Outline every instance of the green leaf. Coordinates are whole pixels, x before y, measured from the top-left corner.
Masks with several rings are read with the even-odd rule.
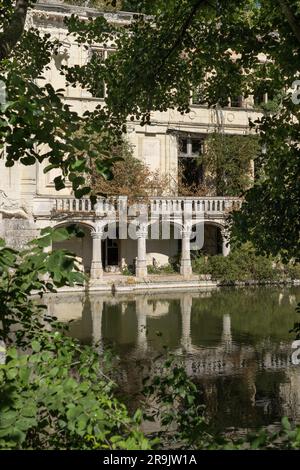
[[[40,352],[41,348],[41,346],[40,342],[36,341],[38,340],[33,340],[35,341],[32,341],[31,346],[33,351],[37,353]]]
[[[282,426],[285,431],[290,431],[291,429],[291,423],[289,421],[288,416],[287,418],[286,416],[282,418],[281,422]]]

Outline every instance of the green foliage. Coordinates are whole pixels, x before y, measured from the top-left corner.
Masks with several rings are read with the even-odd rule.
[[[290,264],[284,265],[273,258],[256,254],[255,249],[248,244],[232,250],[230,254],[226,257],[219,255],[207,257],[201,256],[195,257],[192,263],[194,272],[200,274],[210,274],[213,279],[217,279],[223,282],[246,281],[254,280],[260,282],[282,280],[299,279],[300,271],[299,264]]]
[[[298,321],[299,322],[295,322],[292,330],[290,331],[296,334],[296,339],[299,340],[300,338],[300,322]],[[299,315],[300,313],[300,303],[298,303],[296,309],[296,311]]]
[[[248,135],[249,136],[228,135],[215,133],[208,136],[205,153],[203,156],[203,162],[205,166],[205,170],[208,175],[206,179],[212,181],[206,181],[206,185],[214,187],[217,196],[238,196],[242,194],[248,189],[251,184],[251,162],[255,160],[259,150],[259,141],[257,137]]]
[[[258,433],[249,434],[248,439],[251,450],[264,449],[296,450],[300,450],[300,428],[292,425],[289,421],[287,417],[282,417],[280,429],[273,432],[269,432],[265,430],[262,430]]]
[[[75,234],[82,235],[75,227],[53,230],[49,228],[43,230],[40,238],[31,242],[29,248],[19,252],[6,247],[2,239],[0,245],[0,282],[1,322],[0,337],[9,347],[5,350],[6,362],[0,366],[0,448],[5,449],[150,449],[151,445],[140,430],[140,419],[138,414],[131,418],[125,406],[114,397],[115,386],[106,375],[106,365],[94,348],[81,346],[78,341],[72,339],[65,334],[66,327],[43,314],[45,306],[39,304],[31,294],[36,293],[42,295],[48,291],[55,291],[55,287],[84,282],[84,275],[79,272],[75,258],[71,253],[61,250],[50,252],[44,250],[51,242],[64,240]]]
[[[137,414],[131,419],[125,406],[114,397],[114,385],[104,374],[105,367],[96,351],[90,347],[81,347],[77,341],[67,337],[58,331],[47,332],[42,330],[29,345],[32,350],[31,354],[19,352],[14,348],[8,349],[6,365],[0,365],[0,448],[7,449],[150,449],[151,445],[139,429],[140,421]]]
[[[162,361],[159,357],[159,372],[145,379],[144,393],[145,397],[144,410],[144,419],[158,423],[160,429],[154,434],[162,443],[163,448],[208,450],[285,449],[300,449],[300,428],[292,425],[286,417],[282,418],[281,426],[274,431],[263,430],[253,431],[245,437],[238,437],[237,435],[217,434],[211,430],[209,421],[199,395],[199,391],[196,385],[188,376],[182,360],[167,353],[167,357]],[[153,404],[160,404],[154,407]]]
[[[169,263],[158,267],[152,265],[148,265],[147,268],[148,274],[174,274],[176,273],[176,269],[175,265]]]
[[[48,251],[44,250],[53,242],[64,240],[76,235],[80,236],[83,234],[74,226],[57,229],[46,228],[41,231],[41,237],[29,243],[28,248],[21,251],[17,251],[5,246],[5,242],[1,239],[0,248],[0,301],[1,305],[0,318],[2,325],[0,332],[0,338],[7,342],[12,341],[11,332],[12,325],[19,324],[13,336],[17,344],[23,343],[25,336],[31,338],[41,327],[40,323],[36,321],[36,316],[43,308],[30,296],[33,292],[42,296],[44,292],[55,291],[56,287],[67,285],[83,284],[85,277],[79,270],[75,257],[69,252],[65,250]]]
[[[145,398],[144,409],[144,419],[150,421],[154,421],[159,424],[159,430],[155,435],[163,441],[166,448],[176,445],[176,448],[191,448],[200,443],[209,441],[207,422],[204,407],[200,404],[197,387],[188,377],[183,364],[178,359],[169,354],[167,358],[160,366],[159,372],[150,379],[146,377],[144,391]],[[152,407],[153,403],[158,403],[159,407]]]
[[[56,190],[64,188],[67,179],[71,181],[75,196],[80,197],[92,191],[87,182],[90,172],[89,161],[108,149],[119,142],[122,131],[122,123],[116,120],[112,123],[109,116],[110,112],[99,105],[92,111],[86,111],[82,116],[75,112],[64,101],[62,89],[55,90],[49,83],[45,84],[45,73],[49,68],[51,57],[57,58],[57,68],[63,67],[58,63],[64,46],[59,40],[34,28],[30,28],[22,34],[16,27],[14,32],[9,29],[14,17],[14,2],[8,0],[5,6],[7,14],[0,16],[0,22],[3,41],[7,30],[8,39],[14,34],[20,34],[8,58],[0,61],[0,79],[5,84],[7,101],[0,109],[0,149],[8,167],[12,166],[18,161],[25,165],[33,165],[46,161],[45,172],[55,169],[61,169],[61,175],[54,179]],[[97,165],[97,171],[105,178],[113,162],[108,157]],[[76,83],[69,76],[69,83],[76,87]],[[97,66],[94,72],[97,76]]]
[[[135,274],[133,265],[131,265],[124,267],[122,270],[122,274],[126,276],[134,276],[134,274]]]
[[[202,102],[217,111],[228,104],[228,97],[266,93],[274,97],[261,119],[251,124],[260,137],[263,148],[256,161],[258,178],[254,187],[247,192],[242,210],[233,217],[233,236],[243,242],[249,240],[263,253],[299,258],[300,189],[299,184],[299,106],[292,103],[290,93],[282,98],[282,90],[288,90],[299,73],[299,10],[297,1],[289,1],[289,14],[281,1],[275,6],[272,0],[232,0],[229,5],[227,0],[204,2],[200,0],[123,1],[123,8],[153,14],[151,18],[138,14],[127,28],[111,24],[101,15],[86,23],[74,15],[66,20],[67,27],[79,45],[89,47],[93,44],[110,44],[118,50],[107,57],[96,56],[82,66],[61,66],[60,70],[70,87],[80,85],[97,98],[106,82],[106,106],[98,105],[93,112],[86,112],[81,116],[71,110],[63,101],[61,92],[35,79],[42,76],[51,56],[63,50],[63,44],[31,28],[20,37],[9,58],[0,62],[0,77],[7,85],[8,104],[0,110],[0,145],[6,152],[7,165],[12,166],[17,160],[29,166],[42,161],[47,161],[46,171],[57,167],[63,173],[55,179],[56,189],[64,188],[67,176],[72,183],[76,198],[89,193],[90,160],[108,152],[119,141],[128,119],[139,120],[142,125],[151,121],[151,112],[155,110],[164,112],[173,107],[183,114],[190,112],[190,90],[197,90]],[[246,185],[237,169],[246,165],[246,160],[232,167],[225,145],[223,155],[226,161],[227,173],[219,166],[219,192],[232,194],[235,188],[241,192]],[[0,20],[4,32],[12,17],[14,2],[6,0],[1,11]],[[104,178],[111,176],[109,156],[95,166]],[[217,131],[225,130],[220,119],[216,124]],[[263,53],[267,60],[262,63],[257,60]],[[235,59],[228,51],[236,51]],[[111,0],[111,6],[116,8],[116,2]],[[226,180],[228,188],[223,188]]]
[[[151,4],[152,19],[146,19],[139,15],[126,32],[120,32],[116,41],[118,51],[110,57],[102,69],[102,77],[106,81],[108,90],[107,105],[118,116],[131,116],[132,120],[138,119],[143,124],[151,122],[151,112],[155,110],[164,112],[173,107],[183,114],[190,111],[190,90],[197,89],[202,101],[216,111],[227,105],[229,96],[256,95],[258,91],[275,97],[261,119],[251,125],[259,135],[263,150],[257,158],[258,178],[254,187],[247,192],[246,201],[241,210],[233,219],[233,234],[243,242],[250,240],[263,253],[276,255],[284,250],[286,258],[299,257],[300,190],[299,185],[299,106],[292,103],[291,95],[287,93],[282,99],[282,90],[288,90],[299,73],[299,10],[297,1],[289,1],[290,17],[282,6],[284,2],[279,2],[274,6],[273,0],[232,0],[229,5],[227,0],[207,2],[200,0],[172,0],[164,2],[154,0]],[[146,7],[149,2],[135,1],[129,3],[128,8],[139,11],[147,12]],[[222,133],[224,127],[221,118],[215,128]],[[88,25],[90,35],[97,37],[92,25]],[[257,58],[264,53],[266,61],[260,62]],[[222,173],[218,181],[223,192]],[[228,51],[236,52],[234,60]],[[289,26],[292,20],[294,27]]]

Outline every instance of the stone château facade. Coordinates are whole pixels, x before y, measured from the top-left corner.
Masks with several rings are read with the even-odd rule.
[[[110,223],[110,214],[118,217],[118,202],[101,200],[93,207],[88,199],[80,201],[75,199],[69,187],[57,193],[53,181],[58,172],[43,173],[43,165],[25,166],[18,163],[11,168],[6,168],[4,160],[0,160],[0,236],[5,238],[10,245],[20,247],[37,235],[40,229],[47,226],[57,227],[74,222],[81,224],[86,234],[85,238],[67,242],[66,246],[82,258],[85,271],[89,272],[94,279],[102,278],[106,272],[117,271],[123,266],[134,266],[137,277],[143,278],[147,276],[147,265],[164,265],[177,255],[180,262],[182,275],[189,278],[192,274],[190,248],[191,232],[199,223],[204,223],[204,252],[212,254],[221,253],[228,255],[229,247],[225,232],[225,218],[232,207],[239,207],[239,198],[213,197],[195,197],[165,196],[152,199],[149,204],[155,213],[167,212],[172,227],[169,239],[159,240],[151,239],[149,232],[150,222],[141,227],[135,239],[108,238],[105,234]],[[152,125],[141,127],[137,121],[128,123],[128,140],[133,145],[134,156],[162,175],[167,174],[177,180],[179,159],[184,162],[199,155],[208,134],[221,127],[223,132],[230,134],[244,135],[249,133],[249,117],[253,120],[259,117],[250,98],[246,100],[239,99],[226,109],[215,110],[191,102],[191,113],[183,115],[174,110],[152,113]],[[74,13],[84,18],[102,14],[113,23],[126,24],[132,20],[132,14],[124,12],[104,13],[92,9],[51,3],[39,3],[28,15],[27,27],[34,26],[58,38],[64,44],[59,54],[52,59],[49,70],[45,71],[45,78],[56,88],[65,88],[65,101],[80,113],[93,108],[105,100],[105,90],[102,98],[94,98],[81,88],[66,87],[59,69],[62,64],[86,64],[94,49],[109,54],[109,48],[103,50],[99,44],[89,49],[77,45],[67,33],[63,20],[65,16]],[[189,226],[185,226],[177,214],[186,208],[195,214]],[[173,236],[177,230],[179,237]]]

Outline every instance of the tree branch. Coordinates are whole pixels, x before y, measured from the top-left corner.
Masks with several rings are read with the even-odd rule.
[[[27,12],[29,6],[30,0],[16,0],[15,7],[10,20],[8,24],[0,35],[0,60],[8,58],[11,52],[20,39],[23,33],[24,29]]]
[[[278,1],[285,16],[298,42],[300,43],[300,27],[298,21],[295,16],[290,7],[286,1],[287,0],[278,0]]]
[[[204,6],[207,6],[209,2],[206,0],[197,0],[193,6],[189,14],[185,20],[182,25],[181,30],[176,40],[171,48],[163,59],[163,61],[166,61],[169,57],[179,46],[183,40],[185,35],[186,35],[187,31],[199,9]]]

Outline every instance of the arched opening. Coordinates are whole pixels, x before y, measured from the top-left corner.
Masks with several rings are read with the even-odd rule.
[[[81,223],[77,224],[84,233],[84,237],[72,237],[71,239],[58,242],[54,242],[52,248],[55,249],[65,249],[75,254],[77,258],[81,261],[85,272],[89,274],[91,269],[92,253],[92,248],[91,227],[90,227]],[[63,226],[73,225],[75,224],[64,224],[57,227],[57,229]]]
[[[178,264],[181,250],[181,226],[175,223],[169,222],[160,223],[159,222],[149,225],[148,229],[147,250],[147,266],[160,267],[168,265],[174,265]]]
[[[204,233],[203,248],[194,251],[193,256],[197,256],[198,254],[211,255],[215,255],[222,254],[223,239],[222,237],[221,226],[208,222],[204,222]],[[195,230],[196,225],[193,229]]]

